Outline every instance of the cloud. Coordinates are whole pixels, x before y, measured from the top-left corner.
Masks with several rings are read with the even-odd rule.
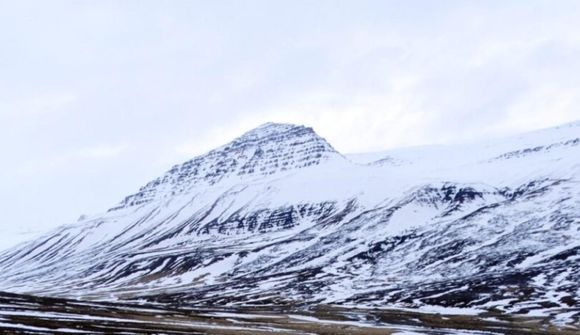
[[[6,99],[4,100],[0,100],[0,117],[13,120],[24,119],[28,119],[32,117],[37,117],[62,112],[65,107],[69,106],[77,101],[77,96],[70,92],[50,92],[52,93],[47,93],[35,95],[15,100]]]
[[[79,156],[84,158],[103,159],[107,159],[115,157],[127,151],[129,145],[123,144],[103,144],[95,146],[89,147],[84,148],[79,151]]]

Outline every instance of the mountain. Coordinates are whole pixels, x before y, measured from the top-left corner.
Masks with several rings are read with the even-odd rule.
[[[267,123],[208,153],[174,167],[104,213],[90,216],[0,254],[0,288],[9,292],[92,300],[147,301],[180,305],[302,305],[327,304],[362,307],[401,308],[469,314],[483,311],[540,316],[560,324],[579,324],[580,307],[580,122],[511,137],[462,145],[414,147],[367,155],[342,155],[307,126]]]

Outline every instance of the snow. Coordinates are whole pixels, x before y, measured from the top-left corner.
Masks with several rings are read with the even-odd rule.
[[[291,314],[287,315],[291,319],[313,323],[320,324],[330,324],[350,326],[373,328],[374,329],[389,329],[389,327],[373,324],[363,322],[351,321],[342,321],[330,320],[322,319],[310,316]]]
[[[200,314],[200,316],[212,316],[226,318],[231,318],[252,319],[263,319],[274,318],[276,319],[283,318],[283,316],[277,315],[255,314],[243,313],[235,313],[217,312],[214,312],[210,313]]]
[[[17,329],[25,331],[41,331],[45,332],[49,331],[53,332],[54,331],[58,331],[64,333],[85,333],[83,334],[89,333],[83,331],[71,329],[58,328],[58,329],[40,327],[24,325],[23,324],[13,323],[0,322],[0,327],[16,328]]]
[[[580,220],[577,209],[580,204],[580,124],[576,123],[506,138],[458,145],[413,147],[368,154],[342,155],[309,128],[284,124],[266,124],[217,149],[175,167],[105,213],[92,215],[0,254],[0,286],[9,291],[106,300],[159,293],[200,294],[204,299],[239,298],[265,299],[276,298],[345,303],[358,295],[369,299],[351,303],[361,307],[397,306],[427,313],[476,315],[494,306],[512,313],[528,303],[537,307],[540,301],[550,301],[564,308],[560,299],[578,294],[577,269],[554,261],[555,256],[580,248]],[[507,295],[471,308],[435,306],[424,302],[425,298],[442,299],[448,294],[471,290],[462,280],[485,275],[493,277],[508,268],[517,271],[542,268],[542,273],[531,277],[529,283],[537,292],[526,301],[508,293],[518,288],[495,288]],[[430,294],[428,288],[411,306],[389,302],[398,292],[409,287],[419,291],[422,285],[439,285]],[[532,315],[560,315],[564,321],[568,312],[534,308]],[[571,254],[565,261],[576,262],[579,256]],[[460,192],[476,194],[461,199]]]

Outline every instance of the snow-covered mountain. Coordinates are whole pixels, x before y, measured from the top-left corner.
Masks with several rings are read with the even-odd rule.
[[[417,308],[465,313],[481,310],[551,316],[554,321],[566,323],[578,322],[580,312],[580,122],[506,138],[467,145],[406,148],[372,155],[342,155],[309,127],[269,123],[255,129],[225,145],[173,168],[105,212],[60,228],[46,236],[0,253],[0,286],[4,291],[90,299],[141,299],[178,304],[307,304],[319,303],[379,307]]]

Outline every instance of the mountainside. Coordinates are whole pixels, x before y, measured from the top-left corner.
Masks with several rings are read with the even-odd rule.
[[[508,138],[465,145],[406,148],[377,154],[343,156],[309,127],[268,123],[247,133],[225,145],[173,168],[106,212],[63,227],[39,239],[18,246],[0,254],[0,286],[4,291],[61,297],[106,300],[145,300],[164,303],[196,305],[327,304],[363,307],[396,307],[470,314],[484,310],[542,316],[562,324],[578,324],[580,316],[580,122]]]

